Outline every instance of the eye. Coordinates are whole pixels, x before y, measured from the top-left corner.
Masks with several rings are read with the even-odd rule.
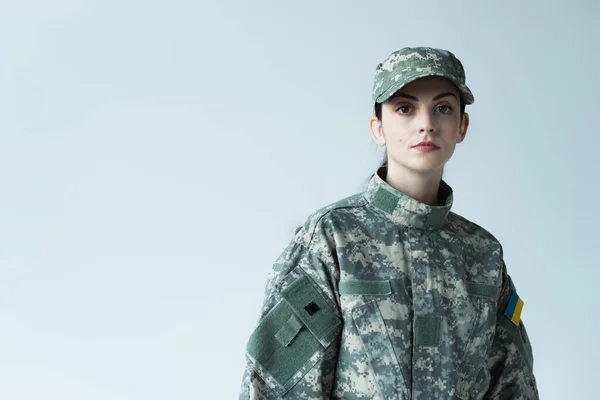
[[[447,105],[441,105],[436,108],[436,110],[439,112],[444,114],[448,114],[452,112],[453,108]]]
[[[402,105],[396,109],[396,112],[398,112],[401,114],[405,114],[409,113],[412,109],[411,106],[407,105]]]

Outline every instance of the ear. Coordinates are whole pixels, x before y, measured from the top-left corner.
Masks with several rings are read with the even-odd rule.
[[[385,138],[383,133],[382,122],[374,116],[370,118],[369,125],[370,129],[373,139],[377,145],[381,146],[385,146]]]
[[[459,136],[457,142],[457,143],[461,143],[465,138],[469,125],[469,117],[468,113],[465,112],[462,119],[461,124],[459,131]]]

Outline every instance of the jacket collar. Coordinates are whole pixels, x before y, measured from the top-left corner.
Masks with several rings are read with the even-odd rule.
[[[420,202],[412,198],[390,186],[385,180],[387,173],[387,167],[381,167],[376,172],[369,182],[364,194],[366,199],[372,206],[381,211],[394,223],[400,225],[412,228],[426,229],[431,230],[440,229],[445,223],[452,206],[453,200],[453,191],[451,187],[442,180],[440,184],[439,197],[444,202],[444,206],[431,206]]]

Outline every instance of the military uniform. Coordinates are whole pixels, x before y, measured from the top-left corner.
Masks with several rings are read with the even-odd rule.
[[[499,242],[484,229],[452,212],[453,192],[447,182],[441,181],[439,195],[442,206],[430,206],[409,197],[386,183],[386,166],[377,170],[364,191],[313,213],[275,263],[268,281],[260,320],[248,342],[240,399],[456,399],[535,399],[539,398],[533,371],[532,349],[520,314],[523,304],[507,272]],[[472,102],[472,96],[464,84],[464,71],[452,54],[441,50],[421,48],[400,50],[378,66],[378,74],[396,71],[374,85],[374,100],[382,102],[399,88],[398,66],[408,71],[406,60],[416,57],[429,69],[417,71],[414,65],[406,82],[427,75],[456,72],[456,82],[466,102]],[[452,61],[456,71],[447,66]]]

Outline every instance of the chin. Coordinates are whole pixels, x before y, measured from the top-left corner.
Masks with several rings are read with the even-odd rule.
[[[420,173],[430,173],[442,170],[444,166],[444,163],[438,163],[440,162],[434,163],[428,162],[426,163],[414,163],[411,165],[407,165],[408,169]]]
[[[445,164],[445,159],[434,157],[422,158],[407,160],[410,162],[396,162],[403,170],[410,171],[420,174],[427,174],[441,171]]]

